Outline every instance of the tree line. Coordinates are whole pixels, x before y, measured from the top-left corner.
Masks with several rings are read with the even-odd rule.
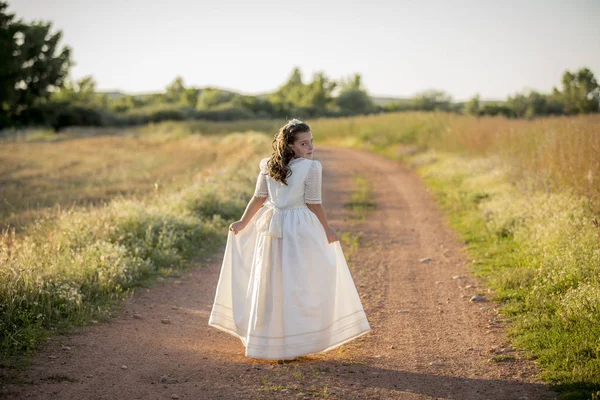
[[[338,80],[331,79],[322,72],[313,73],[310,81],[305,81],[299,68],[294,68],[287,81],[273,93],[252,96],[210,87],[201,88],[186,86],[182,77],[177,77],[161,92],[148,95],[126,95],[98,92],[93,77],[89,76],[75,81],[69,78],[69,71],[73,64],[70,47],[60,45],[62,31],[52,32],[51,22],[26,23],[8,12],[8,3],[0,0],[0,128],[31,126],[51,126],[57,131],[65,127],[75,125],[108,126],[125,126],[167,120],[205,119],[214,121],[261,118],[288,118],[292,116],[307,118],[405,111],[444,111],[477,115],[501,115],[511,118],[531,118],[537,116],[600,112],[600,88],[592,72],[585,67],[573,73],[565,70],[560,91],[555,87],[550,95],[536,92],[520,93],[498,102],[482,101],[478,95],[466,102],[455,102],[449,94],[439,90],[427,90],[410,98],[379,104],[366,92],[360,73]]]

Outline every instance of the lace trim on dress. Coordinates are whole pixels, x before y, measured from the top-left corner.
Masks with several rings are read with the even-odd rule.
[[[322,199],[321,195],[322,187],[322,167],[321,163],[317,160],[313,160],[305,181],[305,203],[310,204],[322,204]]]

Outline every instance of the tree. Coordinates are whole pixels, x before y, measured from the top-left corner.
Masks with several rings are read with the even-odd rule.
[[[294,114],[299,115],[314,116],[321,113],[333,104],[333,92],[337,85],[337,83],[330,79],[322,72],[315,72],[310,83],[304,84],[300,68],[294,68],[290,77],[276,92],[270,95],[269,99],[272,103],[277,115],[287,115]]]
[[[452,99],[450,95],[442,91],[438,90],[428,90],[417,94],[412,100],[412,104],[414,109],[420,110],[431,111],[450,111],[452,107]]]
[[[9,14],[5,11],[9,6],[4,2],[0,0],[0,129],[4,126],[8,125],[8,117],[11,106],[14,100],[14,84],[17,80],[18,76],[18,66],[13,54],[16,50],[16,43],[13,37],[16,32],[13,24],[14,14]]]
[[[360,74],[355,74],[346,79],[342,79],[340,82],[340,92],[336,100],[337,106],[343,111],[349,112],[353,114],[372,112],[375,109],[374,104],[371,98],[363,87],[362,82],[362,78]]]
[[[96,93],[96,82],[92,76],[88,75],[77,81],[67,78],[64,81],[63,88],[60,90],[53,93],[50,98],[52,101],[73,103],[77,105],[89,107],[106,108],[108,105],[108,100],[105,94]]]
[[[233,93],[225,91],[220,89],[207,87],[202,90],[198,99],[197,103],[196,108],[202,110],[207,110],[212,109],[227,102],[231,101],[233,97]]]
[[[324,72],[317,72],[313,74],[311,83],[304,85],[303,89],[300,93],[297,103],[300,107],[321,109],[322,110],[327,108],[332,103],[333,99],[332,93],[338,84],[336,82],[331,80],[325,76]]]
[[[166,91],[165,98],[166,96],[166,101],[171,103],[175,103],[180,101],[183,95],[186,90],[183,78],[181,76],[177,76],[170,85],[167,86]]]
[[[183,104],[188,106],[195,107],[198,101],[200,90],[196,88],[187,88],[183,93],[181,96],[180,101]]]
[[[467,114],[472,115],[479,116],[481,112],[480,96],[481,95],[477,94],[466,103],[464,108],[464,112]]]
[[[588,68],[583,68],[574,74],[567,71],[565,72],[562,79],[563,89],[562,94],[566,113],[585,113],[598,112],[600,108],[600,87],[593,74]]]
[[[28,25],[21,20],[14,22],[14,14],[8,14],[6,10],[8,6],[6,2],[0,0],[0,106],[10,119],[14,119],[40,101],[49,97],[51,93],[61,87],[71,65],[70,55],[71,49],[66,46],[59,50],[59,43],[62,36],[62,32],[51,33],[52,23],[36,22]]]

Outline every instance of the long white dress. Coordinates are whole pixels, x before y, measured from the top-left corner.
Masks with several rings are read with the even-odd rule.
[[[268,198],[246,227],[235,235],[229,230],[227,242],[209,325],[238,337],[246,348],[245,355],[252,358],[281,360],[330,350],[369,332],[371,329],[349,270],[339,241],[328,243],[325,231],[317,216],[305,205],[321,203],[322,164],[317,160],[297,157],[288,164],[293,173],[287,179],[287,187],[268,176],[266,157],[261,161],[254,196]]]

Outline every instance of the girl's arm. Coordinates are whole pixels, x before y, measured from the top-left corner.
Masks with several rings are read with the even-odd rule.
[[[340,240],[337,234],[329,224],[326,215],[325,209],[321,203],[313,204],[307,203],[307,206],[317,217],[325,230],[329,244],[330,243]]]
[[[263,205],[263,204],[267,199],[269,197],[259,197],[253,196],[253,197],[248,204],[242,217],[240,220],[235,222],[230,225],[230,229],[236,234],[241,230],[245,228],[248,223]]]

